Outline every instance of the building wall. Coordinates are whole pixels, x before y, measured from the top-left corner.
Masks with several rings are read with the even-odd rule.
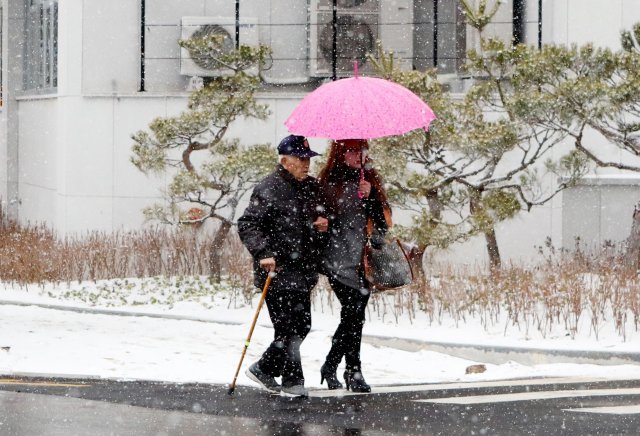
[[[6,160],[1,160],[0,181],[3,185],[1,203],[3,208],[11,218],[17,219],[19,215],[19,187],[18,183],[19,165],[18,151],[19,135],[17,127],[20,121],[18,107],[14,90],[13,83],[21,81],[22,77],[22,63],[13,61],[22,57],[22,48],[21,44],[22,32],[19,27],[11,24],[23,22],[24,16],[24,8],[15,1],[3,0],[2,57],[3,55],[2,70],[3,105],[1,110],[0,123],[0,158],[5,156]]]
[[[18,128],[18,135],[20,139],[19,156],[19,177],[20,217],[22,221],[39,222],[47,222],[56,227],[59,223],[56,214],[59,199],[58,178],[63,172],[65,168],[60,168],[59,154],[57,137],[60,131],[59,120],[56,116],[60,102],[55,98],[39,98],[35,99],[24,99],[18,100],[20,121]],[[39,120],[36,122],[24,121],[26,120]]]
[[[7,137],[6,128],[0,131],[0,208],[6,211],[8,192],[8,173],[9,159],[8,161]],[[2,37],[0,41],[0,54],[2,57],[2,80],[0,87],[6,94],[6,77],[7,71],[6,67],[5,54],[9,47],[9,38]],[[3,36],[8,26],[8,18],[6,12],[8,11],[7,0],[2,0],[0,3],[2,10],[2,18],[0,22],[0,26]],[[0,107],[0,126],[7,126],[7,112],[5,106],[6,95],[2,95],[2,107]]]
[[[640,177],[636,175],[626,176],[610,176],[588,177],[577,186],[567,191],[563,198],[563,212],[562,221],[565,247],[573,247],[578,237],[582,247],[586,249],[600,248],[605,242],[617,242],[624,241],[629,235],[631,230],[634,207],[640,202]]]
[[[140,94],[140,3],[127,1],[97,2],[89,0],[65,0],[60,3],[59,67],[60,81],[56,98],[22,96],[11,105],[11,98],[0,116],[3,131],[0,141],[0,158],[7,156],[8,165],[0,171],[1,195],[10,196],[11,174],[19,174],[20,216],[23,221],[46,221],[63,233],[81,232],[91,229],[109,230],[139,227],[142,223],[142,207],[161,200],[160,191],[166,185],[166,178],[146,178],[130,162],[131,134],[146,127],[154,117],[175,114],[186,108],[188,78],[179,74],[179,49],[176,42],[180,35],[180,17],[205,15],[234,16],[234,2],[229,0],[147,0],[145,36],[147,41],[145,92]],[[565,43],[590,41],[615,48],[619,46],[619,31],[640,20],[640,3],[630,0],[555,0],[543,2],[543,36],[545,42]],[[241,16],[257,17],[260,23],[303,23],[296,26],[265,26],[260,28],[260,39],[274,48],[274,67],[267,74],[272,82],[302,82],[308,77],[306,54],[306,2],[297,0],[242,0]],[[504,259],[530,259],[548,236],[560,242],[571,238],[562,232],[570,220],[566,212],[573,200],[560,196],[548,204],[500,225],[496,230]],[[305,94],[292,87],[260,95],[259,101],[270,106],[272,114],[268,120],[238,122],[227,134],[246,143],[269,142],[275,145],[287,132],[282,123]],[[467,263],[483,262],[487,259],[483,238],[475,238],[468,243],[456,246],[436,257]],[[537,42],[537,0],[527,2],[527,41]],[[19,82],[19,61],[6,69],[14,68],[13,87]],[[19,49],[3,34],[3,43],[19,54]],[[323,139],[314,139],[311,146],[322,149],[326,144]],[[398,212],[397,220],[406,222],[410,218]],[[393,8],[405,7],[403,2],[394,2]],[[388,8],[393,2],[383,2]]]
[[[63,99],[26,99],[20,101],[21,118],[28,121],[21,123],[20,171],[21,215],[25,221],[45,221],[55,227],[61,234],[97,230],[135,229],[143,224],[142,208],[162,200],[161,192],[167,185],[166,177],[146,177],[130,163],[132,141],[130,135],[144,128],[156,117],[174,115],[186,109],[186,99],[181,96],[150,95],[141,97],[134,95],[68,97]],[[266,121],[246,121],[233,127],[228,133],[228,137],[239,137],[245,143],[275,143],[287,133],[283,124],[276,121],[288,115],[301,98],[301,94],[261,97],[261,102],[270,105],[272,116]],[[322,146],[324,141],[313,141],[315,146]]]
[[[140,2],[96,2],[84,0],[82,52],[82,86],[84,94],[101,93],[131,93],[140,90]],[[183,93],[187,88],[189,77],[180,75],[180,48],[177,43],[181,36],[181,18],[192,16],[235,17],[234,1],[190,0],[177,2],[172,0],[147,0],[145,12],[145,91],[155,93]],[[265,74],[266,78],[275,83],[289,83],[304,82],[308,80],[307,55],[307,11],[306,2],[295,0],[242,0],[241,5],[241,19],[248,18],[258,19],[261,42],[272,47],[274,60],[272,68]]]
[[[573,43],[582,44],[591,42],[598,46],[604,46],[616,49],[620,48],[620,30],[629,29],[632,25],[640,20],[640,2],[633,0],[555,0],[551,1],[543,1],[543,41],[561,44],[569,44]]]

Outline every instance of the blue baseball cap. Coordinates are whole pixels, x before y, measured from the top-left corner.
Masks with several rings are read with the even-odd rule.
[[[309,158],[320,155],[319,154],[310,149],[308,142],[304,136],[290,135],[281,140],[278,146],[278,155],[289,155],[301,158]]]

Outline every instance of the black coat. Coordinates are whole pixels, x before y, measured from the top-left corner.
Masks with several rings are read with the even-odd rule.
[[[254,284],[259,288],[263,287],[267,274],[258,264],[261,259],[274,257],[276,261],[277,274],[272,283],[272,288],[291,289],[311,289],[318,280],[317,266],[322,236],[313,226],[313,222],[321,215],[323,210],[319,197],[319,186],[316,180],[310,176],[300,182],[279,164],[275,171],[258,184],[254,189],[248,206],[238,221],[238,229],[240,238],[254,258]]]

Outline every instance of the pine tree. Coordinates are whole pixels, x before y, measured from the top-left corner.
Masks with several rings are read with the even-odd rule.
[[[270,49],[264,46],[252,47],[242,45],[236,50],[225,50],[223,39],[218,34],[179,41],[192,55],[207,58],[218,67],[225,70],[225,75],[208,79],[202,88],[191,93],[187,110],[175,116],[155,118],[146,129],[133,134],[132,163],[145,174],[169,173],[171,179],[164,194],[165,202],[144,209],[145,218],[173,225],[195,225],[211,218],[219,224],[212,240],[209,260],[212,277],[219,280],[221,273],[221,250],[233,225],[239,201],[252,186],[272,170],[276,162],[276,155],[268,144],[242,145],[237,139],[225,137],[231,124],[239,118],[264,120],[268,115],[268,107],[256,103],[255,94],[260,85],[260,79],[255,72],[270,55]]]

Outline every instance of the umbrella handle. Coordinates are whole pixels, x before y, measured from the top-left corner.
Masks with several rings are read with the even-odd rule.
[[[363,150],[361,150],[361,161],[360,174],[360,178],[359,182],[361,183],[364,179],[364,173],[365,155]],[[358,190],[358,198],[361,199],[364,197],[364,193],[362,191]],[[356,62],[356,73],[357,71],[357,60]]]

